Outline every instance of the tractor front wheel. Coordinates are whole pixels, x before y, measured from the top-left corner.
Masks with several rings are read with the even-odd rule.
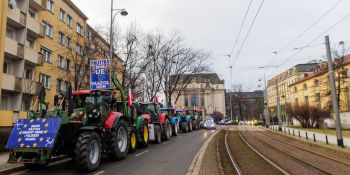
[[[171,134],[171,125],[168,119],[165,120],[163,135],[164,140],[170,140]]]
[[[198,128],[198,124],[196,120],[194,120],[192,124],[193,130],[197,130]]]
[[[101,154],[101,146],[100,139],[98,134],[94,132],[87,132],[80,134],[80,135],[75,146],[75,150],[74,152],[75,154],[74,159],[76,164],[80,170],[86,172],[90,172],[98,168],[99,164],[100,164]]]
[[[142,140],[140,141],[142,142],[139,142],[140,147],[147,147],[149,143],[149,130],[148,125],[146,121],[144,121],[139,129],[139,132]]]
[[[127,155],[130,144],[130,139],[129,137],[127,125],[125,121],[124,120],[120,120],[117,124],[115,128],[112,130],[110,139],[111,143],[109,143],[109,157],[112,159],[119,160],[124,159],[128,156]]]
[[[161,142],[161,129],[159,125],[155,125],[154,127],[155,141],[156,144],[160,144]]]
[[[136,130],[137,129],[133,128],[130,134],[130,142],[129,151],[130,153],[134,153],[136,151],[137,147],[137,139]]]
[[[190,133],[193,129],[192,120],[190,120],[188,124],[189,131]]]
[[[190,132],[189,131],[189,130],[188,126],[186,122],[181,122],[181,126],[182,124],[181,128],[184,133]]]
[[[172,126],[172,132],[173,130],[172,134],[173,136],[177,136],[178,134],[179,123],[178,122],[174,122],[176,123]]]

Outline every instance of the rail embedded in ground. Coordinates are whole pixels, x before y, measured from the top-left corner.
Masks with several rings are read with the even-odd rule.
[[[288,173],[280,167],[274,163],[266,157],[263,155],[249,144],[242,136],[238,128],[236,127],[238,134],[243,142],[249,147],[258,155],[266,161],[271,165],[277,169],[282,173],[286,175],[289,175],[289,173]]]
[[[236,163],[235,162],[232,155],[227,143],[227,137],[228,129],[226,129],[225,138],[225,145],[227,153],[231,161],[232,166],[233,166],[235,171],[237,175],[241,175],[243,174]]]

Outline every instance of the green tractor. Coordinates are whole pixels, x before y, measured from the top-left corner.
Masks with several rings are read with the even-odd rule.
[[[158,144],[161,143],[162,139],[164,140],[168,140],[171,138],[172,134],[172,130],[170,120],[170,116],[164,113],[161,113],[160,109],[160,105],[155,102],[149,102],[147,103],[139,103],[139,108],[138,112],[139,116],[143,117],[148,123],[149,129],[149,139],[154,142]]]
[[[186,115],[191,119],[192,127],[193,130],[197,130],[200,129],[200,120],[199,113],[195,110],[188,110],[187,108],[186,113]]]
[[[13,163],[23,162],[26,167],[30,169],[36,169],[44,167],[49,163],[51,156],[67,155],[73,158],[77,167],[84,172],[90,172],[96,170],[99,166],[102,154],[107,156],[111,159],[116,160],[126,159],[130,147],[136,147],[136,142],[132,143],[132,138],[136,135],[134,126],[130,117],[124,90],[116,78],[112,75],[111,80],[114,86],[112,89],[72,91],[70,85],[67,86],[67,92],[61,99],[61,103],[58,103],[58,96],[55,96],[55,109],[47,111],[41,108],[41,112],[30,110],[28,113],[28,119],[22,119],[17,121],[11,133],[6,147],[11,150],[8,162]],[[39,105],[45,104],[45,89],[42,87],[38,96],[39,101]],[[116,93],[121,97],[121,102],[117,102]]]

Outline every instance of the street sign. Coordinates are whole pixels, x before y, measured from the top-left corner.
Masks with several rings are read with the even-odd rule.
[[[108,89],[111,87],[110,82],[110,74],[109,69],[110,71],[110,62],[108,59],[104,59],[102,60],[91,60],[90,63],[90,67],[91,71],[90,76],[90,88],[91,90],[100,89]]]
[[[45,118],[27,119],[23,119],[17,120],[13,128],[8,141],[5,147],[9,149],[20,148],[53,148],[56,136],[60,127],[61,118],[57,117],[55,118]]]

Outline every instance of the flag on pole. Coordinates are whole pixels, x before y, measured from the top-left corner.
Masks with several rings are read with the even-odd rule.
[[[127,99],[128,105],[129,107],[132,106],[132,97],[133,99],[131,89],[129,89]]]

